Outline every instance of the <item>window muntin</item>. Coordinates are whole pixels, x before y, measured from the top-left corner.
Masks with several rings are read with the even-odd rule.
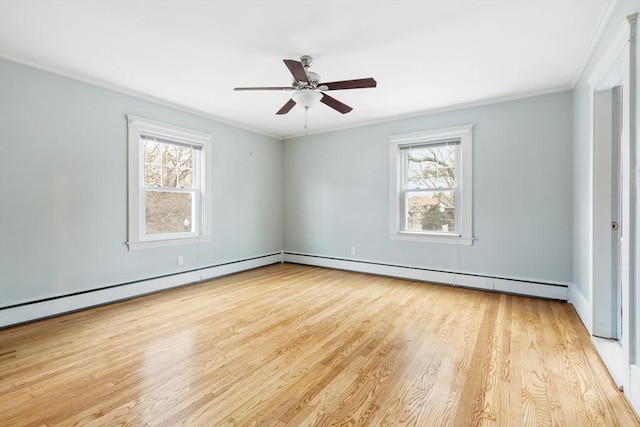
[[[144,154],[145,186],[159,186],[181,188],[190,188],[193,186],[194,148],[190,146],[184,146],[172,141],[164,140],[160,140],[150,135],[142,134],[141,138]]]
[[[210,172],[210,151],[211,139],[209,135],[128,115],[129,127],[129,239],[128,244],[130,249],[147,246],[162,246],[167,244],[190,243],[209,238],[204,213],[209,210],[210,198],[205,197],[205,183]]]
[[[410,240],[468,245],[472,245],[472,164],[471,160],[472,148],[472,134],[473,124],[456,127],[390,136],[390,238],[397,240]]]

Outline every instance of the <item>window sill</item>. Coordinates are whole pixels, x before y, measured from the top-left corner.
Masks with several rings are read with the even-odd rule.
[[[433,243],[452,244],[463,246],[472,246],[474,239],[457,235],[429,233],[416,233],[400,232],[396,234],[390,234],[390,239],[392,240],[411,241]]]
[[[200,243],[207,242],[211,241],[211,236],[197,236],[199,237],[194,237],[171,239],[152,240],[140,241],[127,242],[128,249],[131,250],[143,249],[147,248],[162,247],[178,245]]]

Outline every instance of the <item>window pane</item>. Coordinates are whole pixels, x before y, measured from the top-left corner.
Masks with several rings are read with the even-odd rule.
[[[188,147],[177,147],[178,153],[177,152],[178,166],[181,168],[192,168],[192,155],[193,149]]]
[[[159,166],[149,165],[145,165],[144,174],[144,186],[161,186],[161,169]]]
[[[175,166],[177,163],[177,146],[170,144],[162,144],[164,147],[162,158],[162,164],[166,166]]]
[[[426,189],[449,188],[455,187],[455,167],[456,145],[443,145],[441,146],[425,146],[412,148],[405,150],[405,163],[406,177],[405,188],[410,189]]]
[[[193,183],[192,170],[190,169],[181,169],[179,170],[178,179],[178,184],[177,186],[181,188],[192,188]]]
[[[163,166],[162,169],[162,184],[164,187],[168,187],[177,188],[177,173],[176,168]]]
[[[164,150],[164,144],[157,143],[152,141],[145,140],[144,145],[144,163],[149,164],[161,164],[162,154]]]
[[[180,193],[157,191],[147,191],[146,196],[146,235],[170,233],[191,232],[193,223],[192,210],[192,193]]]
[[[419,232],[423,231],[440,232],[455,232],[455,191],[425,191],[407,193],[405,202],[406,222],[406,227],[404,231],[414,231]]]

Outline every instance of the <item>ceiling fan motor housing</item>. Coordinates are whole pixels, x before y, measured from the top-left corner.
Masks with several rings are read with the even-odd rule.
[[[306,72],[309,80],[309,84],[315,88],[320,81],[320,77],[319,74],[316,73],[307,69]]]
[[[309,82],[299,81],[294,80],[292,86],[293,88],[298,89],[313,89],[317,88],[318,84],[320,81],[320,75],[312,71],[305,69]]]

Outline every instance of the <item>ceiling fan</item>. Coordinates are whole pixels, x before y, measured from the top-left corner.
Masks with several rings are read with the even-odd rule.
[[[266,90],[272,90],[293,91],[291,99],[280,108],[275,114],[281,115],[287,113],[297,104],[302,106],[307,110],[319,101],[339,112],[345,114],[351,111],[351,107],[332,97],[324,93],[325,91],[351,89],[368,88],[376,87],[377,83],[373,78],[367,78],[321,83],[319,74],[309,70],[313,60],[312,56],[304,55],[299,61],[288,59],[283,60],[293,77],[293,82],[291,86],[279,87],[242,87],[234,88],[235,91]]]

